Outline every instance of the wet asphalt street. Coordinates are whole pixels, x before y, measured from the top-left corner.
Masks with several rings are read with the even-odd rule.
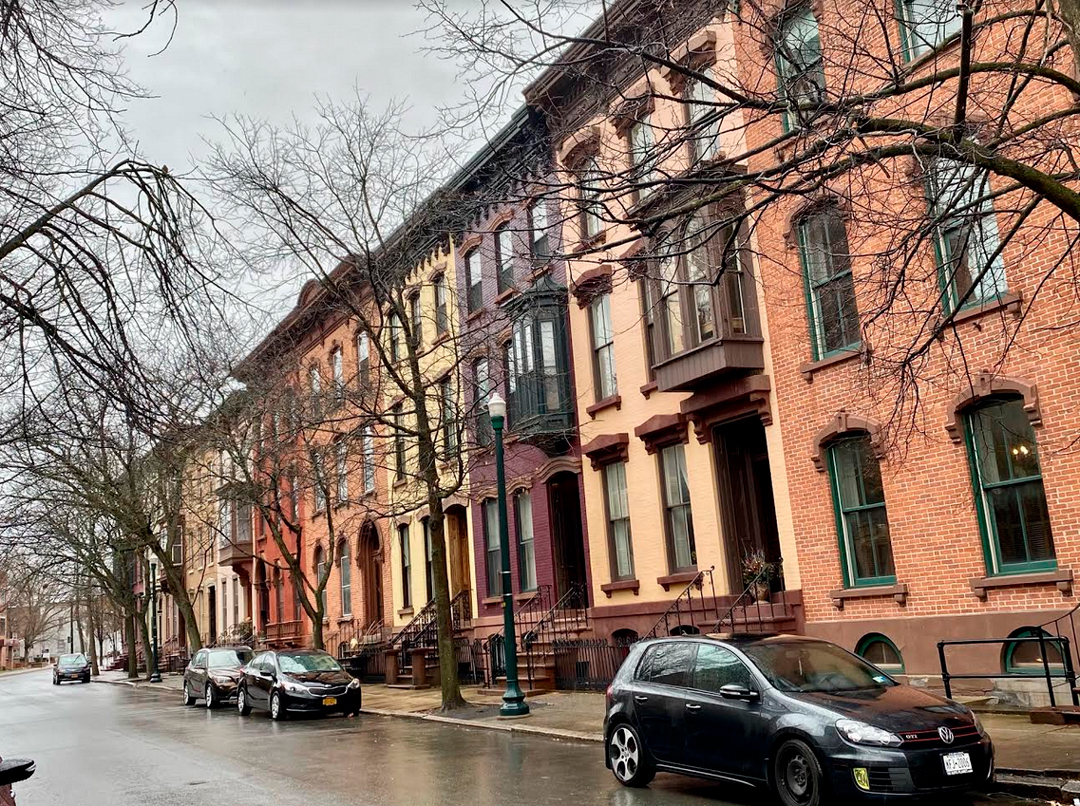
[[[518,803],[533,806],[714,806],[767,803],[760,794],[733,792],[731,787],[661,775],[646,791],[618,787],[604,767],[599,746],[396,718],[378,717],[311,719],[274,723],[262,712],[243,719],[232,708],[216,711],[188,707],[161,693],[99,683],[51,686],[49,671],[0,676],[0,756],[29,756],[37,760],[37,775],[16,788],[19,806],[314,806],[483,806]],[[993,806],[1003,806],[1012,801],[994,799]]]

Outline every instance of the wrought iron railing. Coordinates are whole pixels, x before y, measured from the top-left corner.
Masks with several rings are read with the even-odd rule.
[[[415,649],[436,647],[438,642],[438,626],[436,601],[432,598],[410,622],[389,640],[387,648],[399,648],[403,653]],[[471,599],[469,590],[462,590],[451,601],[451,615],[452,628],[455,633],[471,623]]]
[[[638,639],[560,639],[553,644],[555,683],[557,689],[602,691],[609,685]]]
[[[715,590],[713,580],[713,567],[708,569],[699,571],[686,587],[672,602],[644,638],[652,638],[671,635],[700,632],[700,624],[707,623],[711,612],[713,619],[717,614]]]
[[[760,571],[734,600],[712,628],[713,633],[740,633],[763,634],[777,631],[777,626],[788,622],[794,615],[785,597],[781,592],[778,599],[774,601],[770,586],[771,581],[778,573],[777,568],[765,568]]]

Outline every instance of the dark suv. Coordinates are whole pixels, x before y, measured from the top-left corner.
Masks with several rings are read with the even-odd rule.
[[[605,731],[606,763],[619,781],[628,786],[645,786],[659,770],[771,788],[786,806],[813,806],[853,795],[877,800],[970,789],[986,784],[993,774],[993,746],[973,713],[963,705],[899,683],[858,657],[831,643],[802,637],[776,636],[719,640],[702,637],[684,637],[636,643],[607,692]]]

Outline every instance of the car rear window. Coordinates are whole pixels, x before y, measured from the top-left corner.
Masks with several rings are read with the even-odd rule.
[[[637,670],[636,679],[648,682],[685,687],[690,684],[695,648],[694,644],[689,642],[664,642],[652,646],[647,649]]]

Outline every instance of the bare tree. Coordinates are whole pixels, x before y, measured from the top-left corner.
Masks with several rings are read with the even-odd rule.
[[[68,616],[72,594],[49,573],[47,567],[37,561],[24,557],[19,563],[9,566],[7,586],[9,590],[8,611],[9,629],[23,641],[25,660],[29,659],[31,648],[44,636],[59,628]]]

